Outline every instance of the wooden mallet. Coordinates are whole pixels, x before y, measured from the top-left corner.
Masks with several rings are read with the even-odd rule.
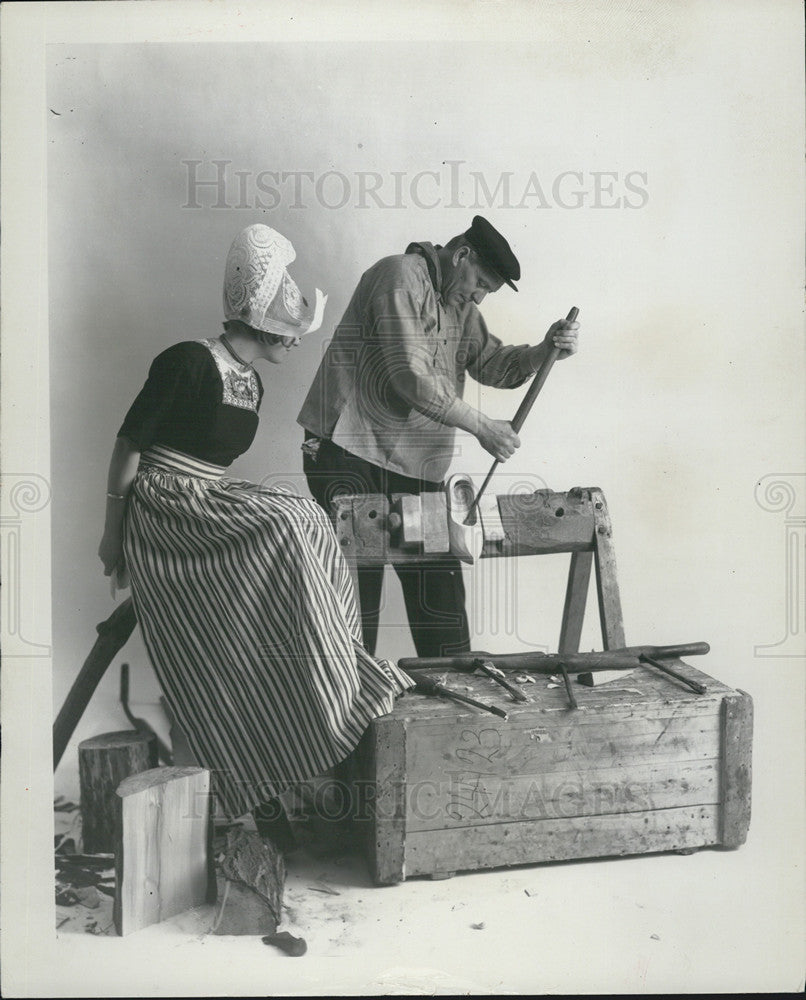
[[[513,430],[519,432],[544,384],[553,365],[559,356],[561,348],[553,347],[549,352],[538,370],[511,423]],[[500,462],[497,458],[493,463],[473,503],[470,507],[465,521],[466,525],[473,524],[479,503],[490,481]],[[576,320],[579,311],[577,307],[572,307],[566,318],[566,322],[572,322]]]

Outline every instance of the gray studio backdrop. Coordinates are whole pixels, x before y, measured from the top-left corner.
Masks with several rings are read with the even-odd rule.
[[[667,9],[590,45],[580,24],[570,38],[554,22],[505,46],[497,43],[104,44],[52,46],[49,51],[48,197],[54,709],[58,709],[102,622],[115,607],[96,556],[103,518],[106,467],[117,429],[155,354],[171,343],[220,333],[222,268],[230,241],[241,227],[260,220],[283,231],[298,250],[292,273],[305,292],[319,286],[330,295],[323,329],[304,340],[282,368],[262,368],[266,389],[259,435],[232,474],[304,489],[296,414],[328,339],[363,269],[412,240],[447,241],[481,211],[506,234],[523,264],[519,294],[504,289],[482,306],[490,327],[507,343],[534,342],[574,304],[581,308],[582,344],[578,357],[556,367],[522,434],[523,447],[501,472],[496,491],[599,485],[610,500],[628,642],[711,641],[708,670],[759,698],[757,645],[778,641],[786,626],[783,520],[758,504],[754,486],[762,477],[801,468],[803,437],[792,416],[801,392],[797,344],[800,227],[790,202],[800,174],[775,154],[797,115],[772,51],[747,44],[721,19],[722,35],[709,31],[702,4],[691,18],[674,18]],[[563,556],[478,567],[468,579],[473,623],[481,649],[557,648],[565,566]],[[127,725],[116,703],[119,663],[131,662],[134,707],[160,726],[156,683],[135,637],[105,678],[56,777],[56,790],[76,795],[75,740]],[[394,657],[412,652],[397,590],[391,585],[379,652]],[[467,399],[501,419],[513,414],[521,395],[469,385]],[[460,438],[454,469],[482,477],[490,460],[472,439]],[[582,648],[600,643],[593,604]],[[778,717],[784,727],[800,707],[795,701]]]

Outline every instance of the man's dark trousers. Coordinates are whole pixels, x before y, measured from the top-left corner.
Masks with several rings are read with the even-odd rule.
[[[445,558],[434,564],[394,565],[403,592],[409,624],[418,656],[442,656],[470,651],[469,629],[465,608],[465,591],[459,559]],[[304,469],[309,488],[316,501],[332,516],[331,500],[337,495],[356,494],[385,494],[389,499],[392,493],[416,494],[443,490],[442,484],[408,477],[382,468],[351,454],[327,439],[322,439],[315,459],[305,450]],[[384,566],[358,568],[359,595],[365,649],[375,655],[383,581]]]

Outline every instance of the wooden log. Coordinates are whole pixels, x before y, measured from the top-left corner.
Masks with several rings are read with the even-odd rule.
[[[53,754],[54,770],[58,765],[69,741],[103,675],[114,657],[130,637],[136,623],[132,601],[129,597],[118,607],[108,619],[97,626],[98,636],[73,685],[53,725]]]
[[[285,866],[282,853],[271,840],[251,831],[238,830],[228,832],[226,847],[219,860],[218,885],[219,904],[213,924],[213,933],[220,935],[274,935],[282,915],[282,903],[285,880]]]
[[[191,908],[214,900],[209,868],[210,774],[206,769],[191,767],[165,767],[152,769],[130,777],[121,783],[116,794],[119,836],[116,845],[116,891],[113,910],[115,927],[118,935],[126,935],[141,928],[167,919]]]
[[[154,734],[134,730],[106,733],[81,742],[78,749],[83,849],[86,854],[113,852],[116,838],[117,806],[115,792],[122,781],[130,776],[155,767],[157,763],[157,746]]]

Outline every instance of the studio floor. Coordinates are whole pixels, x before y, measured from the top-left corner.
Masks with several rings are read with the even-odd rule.
[[[444,881],[417,879],[389,888],[373,888],[363,861],[353,855],[318,858],[304,851],[289,858],[282,929],[306,939],[307,955],[293,959],[262,943],[259,937],[219,937],[210,933],[216,908],[204,906],[123,939],[97,935],[113,935],[110,899],[91,911],[84,907],[58,908],[59,939],[71,961],[113,962],[123,977],[147,956],[153,964],[153,986],[164,996],[187,985],[188,963],[199,962],[198,995],[250,995],[259,980],[266,995],[601,993],[745,992],[799,988],[790,957],[800,948],[797,911],[793,911],[788,935],[779,914],[786,875],[783,865],[776,879],[755,838],[738,852],[704,850],[690,856],[664,855],[536,866],[459,875]],[[87,973],[81,981],[88,990],[95,974]]]
[[[97,907],[57,907],[57,955],[66,996],[473,994],[787,992],[802,990],[804,980],[804,919],[802,745],[792,745],[790,758],[782,759],[773,720],[781,707],[778,685],[758,684],[753,692],[755,705],[753,812],[747,843],[737,850],[703,849],[691,855],[667,854],[539,865],[461,874],[441,882],[419,877],[393,887],[373,887],[364,859],[354,851],[316,841],[289,857],[281,928],[306,940],[307,954],[291,958],[253,937],[222,937],[211,934],[215,907],[202,907],[120,939],[113,934],[110,897],[102,897]],[[70,814],[57,813],[57,833],[69,826]]]

